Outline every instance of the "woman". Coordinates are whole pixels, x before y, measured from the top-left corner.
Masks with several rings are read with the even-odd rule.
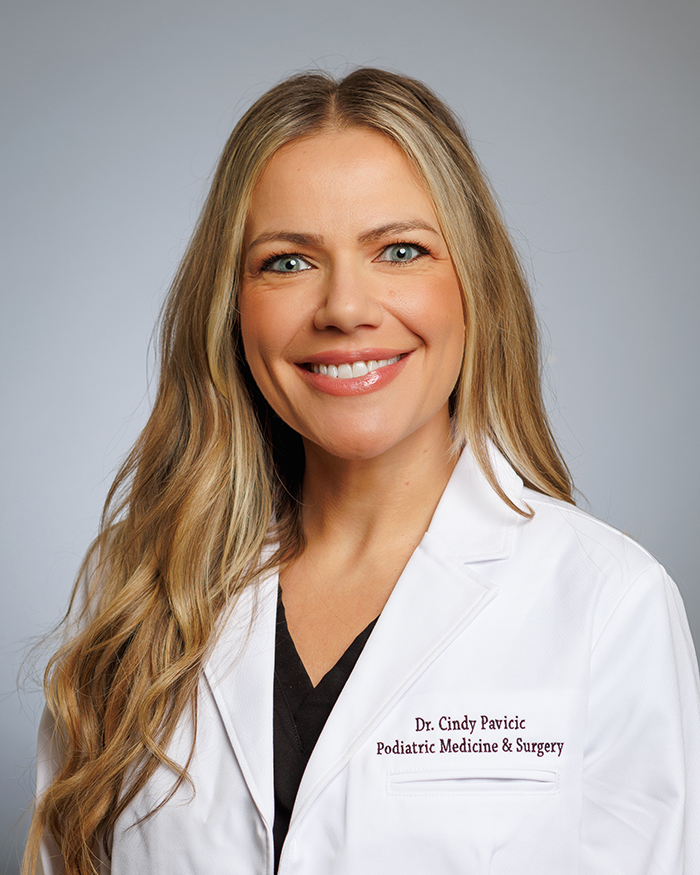
[[[430,91],[413,79],[362,68],[339,83],[319,73],[296,76],[269,91],[248,111],[231,136],[165,311],[160,384],[153,414],[108,497],[103,529],[88,557],[69,611],[69,634],[47,670],[47,709],[40,736],[39,797],[24,872],[33,872],[38,852],[45,873],[131,872],[342,873],[675,873],[698,871],[698,677],[679,593],[656,562],[635,543],[574,508],[568,472],[552,439],[540,397],[535,319],[520,267],[486,183],[454,117]]]

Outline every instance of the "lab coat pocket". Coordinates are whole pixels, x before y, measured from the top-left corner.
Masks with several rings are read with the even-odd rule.
[[[398,796],[537,796],[555,795],[558,791],[559,779],[559,772],[548,770],[514,769],[495,769],[459,769],[389,772],[386,777],[386,790],[389,795]]]

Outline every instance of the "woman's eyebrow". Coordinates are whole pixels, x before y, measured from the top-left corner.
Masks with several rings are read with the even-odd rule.
[[[248,247],[249,250],[258,245],[265,243],[277,241],[282,241],[291,243],[302,246],[309,245],[320,246],[323,242],[323,237],[319,235],[301,233],[285,231],[273,231],[260,235],[251,242]]]
[[[409,220],[409,221],[390,223],[364,233],[357,238],[360,243],[370,243],[380,239],[388,235],[402,233],[407,231],[420,230],[425,230],[437,234],[439,233],[432,226],[421,220]]]

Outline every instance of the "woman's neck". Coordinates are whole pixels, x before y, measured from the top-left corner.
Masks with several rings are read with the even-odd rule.
[[[456,462],[449,428],[432,422],[380,456],[367,459],[344,459],[333,456],[314,445],[306,445],[306,467],[304,479],[302,520],[307,545],[322,542],[348,558],[369,553],[378,548],[385,549],[387,544],[420,539],[427,528]]]

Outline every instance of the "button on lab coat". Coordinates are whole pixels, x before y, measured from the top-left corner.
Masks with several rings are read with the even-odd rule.
[[[510,510],[488,485],[471,455],[464,451],[435,513],[429,529],[403,572],[321,734],[302,779],[280,862],[281,875],[602,875],[697,875],[700,871],[700,696],[696,661],[680,595],[660,565],[636,543],[574,507],[528,490],[502,458],[494,457],[500,483],[514,501],[535,511],[529,521]],[[273,688],[277,578],[274,574],[244,595],[223,626],[200,681],[197,744],[189,772],[193,786],[184,785],[152,818],[140,821],[170,790],[174,776],[162,767],[125,813],[116,828],[111,862],[102,867],[114,875],[271,874],[273,865]],[[53,767],[48,722],[40,735],[39,784],[45,783]],[[169,754],[184,764],[193,732],[183,717]],[[59,875],[48,841],[42,851],[45,875]]]

